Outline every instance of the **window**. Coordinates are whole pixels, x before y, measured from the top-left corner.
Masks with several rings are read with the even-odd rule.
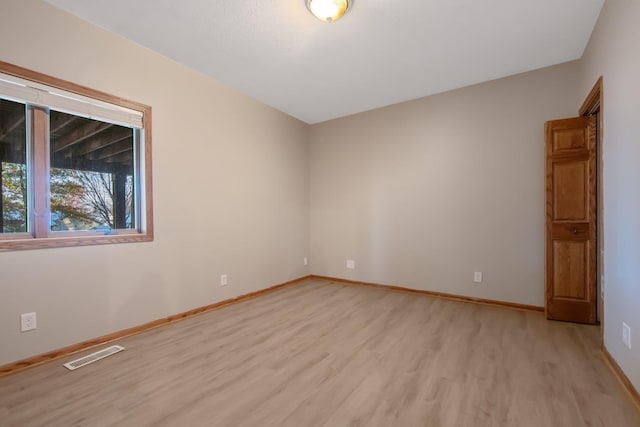
[[[151,108],[5,63],[0,61],[0,250],[5,250],[149,241],[153,239],[151,177]]]

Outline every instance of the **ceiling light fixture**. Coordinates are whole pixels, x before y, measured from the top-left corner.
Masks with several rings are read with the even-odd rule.
[[[327,22],[332,22],[341,18],[347,11],[352,4],[353,0],[306,0],[307,7],[312,14],[322,21]]]

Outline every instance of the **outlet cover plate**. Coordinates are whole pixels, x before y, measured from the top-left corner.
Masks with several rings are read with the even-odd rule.
[[[476,283],[482,283],[483,276],[482,272],[474,272],[474,276],[473,281]]]
[[[355,261],[353,260],[348,260],[350,259],[346,260],[346,268],[349,269],[355,269]]]
[[[630,349],[631,349],[631,334],[630,327],[624,322],[622,322],[622,339],[624,344]]]
[[[220,280],[220,286],[227,286],[228,282],[228,279],[226,274],[222,274]]]
[[[21,320],[21,332],[32,331],[30,330],[35,330],[37,326],[37,320],[35,311],[30,313],[27,313],[21,314],[20,318]]]

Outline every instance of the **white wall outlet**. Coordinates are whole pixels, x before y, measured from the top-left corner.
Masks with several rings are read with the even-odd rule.
[[[346,260],[346,268],[349,269],[355,269],[355,261],[353,260],[348,260],[350,259]]]
[[[631,349],[631,331],[629,326],[624,322],[622,322],[622,340],[625,345],[630,349]]]
[[[305,257],[303,259],[303,265],[306,266],[308,265],[308,259],[309,258]]]
[[[473,281],[476,283],[482,283],[483,277],[483,273],[481,272],[474,272]]]
[[[227,286],[228,282],[227,274],[222,274],[220,278],[220,286]]]
[[[21,314],[20,318],[21,320],[21,332],[27,332],[25,331],[35,330],[37,326],[36,317],[36,313],[34,312],[30,312],[32,313],[27,313]]]

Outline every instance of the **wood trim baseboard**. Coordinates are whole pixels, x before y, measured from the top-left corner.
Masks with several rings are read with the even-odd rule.
[[[539,312],[544,312],[544,307],[521,304],[501,301],[472,297],[458,295],[434,291],[420,290],[398,286],[364,282],[324,276],[315,275],[311,275],[310,278],[315,279],[342,283],[347,284],[372,287],[394,291],[409,293],[447,299],[464,302],[489,305],[505,307],[515,309]]]
[[[615,375],[628,393],[639,410],[640,408],[640,394],[631,382],[622,369],[609,352],[603,344],[602,347],[602,351],[603,357]]]
[[[120,339],[134,335],[181,320],[200,314],[214,310],[233,304],[255,298],[282,288],[296,284],[312,277],[310,276],[305,276],[299,278],[256,291],[218,302],[173,315],[130,328],[125,329],[93,339],[85,341],[39,355],[31,357],[1,366],[0,367],[0,378],[60,358]]]

